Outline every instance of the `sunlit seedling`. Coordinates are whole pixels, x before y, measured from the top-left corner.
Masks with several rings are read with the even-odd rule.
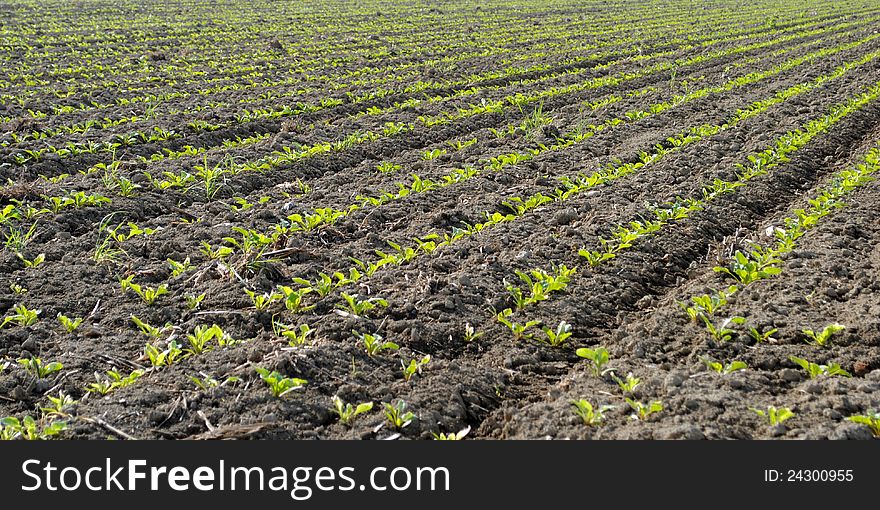
[[[369,402],[353,405],[350,403],[345,403],[342,399],[335,395],[331,399],[334,406],[333,410],[335,411],[339,418],[340,423],[346,425],[350,425],[353,419],[357,416],[368,412],[373,409],[373,402]]]
[[[426,355],[419,360],[413,359],[408,364],[401,360],[402,370],[405,380],[409,381],[416,373],[421,374],[422,367],[426,366],[431,360],[430,355]]]
[[[268,385],[273,396],[279,398],[291,392],[304,386],[308,382],[302,379],[285,377],[276,371],[270,371],[264,368],[259,367],[255,367],[255,371],[259,374],[260,378]]]
[[[84,319],[80,317],[81,318],[70,318],[60,313],[57,316],[60,323],[68,333],[73,333],[82,323]]]
[[[584,399],[571,400],[572,412],[581,419],[586,426],[597,426],[601,425],[605,418],[605,412],[614,408],[616,406],[608,405],[603,405],[595,407],[588,401]]]
[[[880,438],[880,412],[874,412],[870,410],[862,415],[854,415],[847,418],[849,421],[860,424],[866,425],[871,431],[874,436]]]
[[[851,374],[845,370],[838,364],[833,362],[826,365],[822,365],[794,356],[790,356],[790,360],[801,367],[808,375],[812,379],[821,376],[833,377],[834,376],[851,377]]]
[[[809,329],[802,329],[802,333],[808,337],[807,343],[817,346],[822,347],[828,346],[833,335],[846,329],[844,325],[836,324],[830,324],[820,331],[816,331]]]
[[[650,416],[663,410],[662,402],[658,400],[645,404],[639,401],[627,398],[625,400],[634,411],[632,418],[644,421],[648,419]]]
[[[395,404],[387,403],[383,403],[384,409],[384,414],[389,424],[396,430],[401,430],[410,424],[415,417],[415,414],[407,410],[407,406],[406,402],[402,400],[398,400]]]
[[[384,341],[383,337],[377,333],[373,334],[363,333],[353,330],[353,334],[363,343],[365,351],[370,357],[377,355],[386,350],[393,351],[399,350],[399,346],[392,342],[388,342]]]
[[[616,376],[612,373],[611,377],[620,388],[623,392],[627,393],[632,394],[635,390],[641,383],[640,378],[634,377],[632,373],[628,373],[625,378],[621,378]]]
[[[471,426],[468,426],[463,429],[455,433],[432,433],[434,440],[444,440],[448,441],[453,440],[460,440],[464,439],[471,430]]]
[[[780,408],[778,409],[774,406],[768,406],[767,410],[763,410],[755,408],[748,408],[760,417],[764,419],[772,426],[778,425],[795,416],[795,413],[788,408]]]
[[[736,371],[747,369],[747,364],[741,361],[733,361],[725,365],[722,363],[705,358],[701,360],[706,365],[708,369],[722,375],[726,375]]]
[[[607,366],[610,360],[609,352],[603,347],[599,346],[594,349],[590,348],[581,348],[576,350],[576,353],[579,357],[587,359],[591,362],[591,367],[595,376],[602,376],[611,370]]]
[[[58,362],[51,362],[45,363],[39,358],[34,357],[29,359],[25,358],[17,360],[20,365],[30,374],[38,379],[43,379],[54,373],[58,372],[63,369],[63,365]]]

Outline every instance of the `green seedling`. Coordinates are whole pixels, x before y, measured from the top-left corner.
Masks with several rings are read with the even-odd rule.
[[[757,250],[747,254],[737,250],[735,253],[733,261],[729,267],[721,267],[717,266],[713,268],[715,272],[724,273],[739,282],[746,284],[781,273],[781,269],[775,265],[782,262],[773,252],[764,252]]]
[[[188,310],[194,310],[198,308],[203,300],[204,300],[207,294],[203,293],[198,295],[190,294],[185,294],[184,299],[185,297],[186,305]]]
[[[267,309],[275,302],[284,298],[283,294],[274,292],[270,293],[258,294],[254,291],[248,289],[244,289],[244,292],[248,295],[257,311],[263,311]]]
[[[403,375],[405,380],[408,381],[417,373],[421,374],[421,370],[423,366],[427,365],[431,360],[430,355],[425,355],[424,357],[418,360],[414,359],[407,364],[402,360],[401,361]]]
[[[434,440],[461,440],[465,438],[471,429],[469,425],[463,429],[455,433],[451,433],[447,434],[443,433],[432,433]]]
[[[720,326],[716,326],[706,315],[700,315],[700,317],[706,325],[706,329],[716,341],[721,342],[730,341],[736,333],[736,330],[727,328],[728,325],[733,324],[745,324],[745,318],[736,316],[725,319]]]
[[[590,360],[594,375],[601,376],[612,370],[606,367],[610,360],[609,352],[603,347],[599,346],[594,349],[588,348],[581,348],[576,350],[577,356]]]
[[[874,436],[880,438],[880,412],[874,412],[870,410],[863,415],[854,415],[847,418],[849,421],[860,424],[866,425],[871,431]]]
[[[627,393],[632,394],[636,388],[640,385],[640,379],[635,377],[634,377],[632,373],[628,373],[625,379],[620,378],[612,373],[612,378],[616,384],[620,387],[623,392]]]
[[[605,417],[604,415],[606,411],[613,409],[616,406],[608,405],[603,405],[596,408],[588,401],[584,399],[571,400],[572,410],[583,422],[587,426],[597,426],[601,425]]]
[[[33,260],[29,260],[20,253],[16,253],[16,256],[21,260],[24,265],[25,269],[30,269],[35,268],[42,264],[45,260],[45,254],[41,253],[34,258]]]
[[[196,326],[192,334],[187,334],[187,341],[190,346],[183,350],[187,355],[199,355],[212,349],[211,340],[218,340],[223,337],[224,333],[218,325],[215,324],[209,327],[207,326]]]
[[[814,331],[810,329],[802,329],[802,333],[808,337],[807,343],[822,347],[829,345],[832,336],[837,333],[846,329],[843,325],[835,323],[827,326],[819,332]]]
[[[811,379],[815,378],[821,375],[830,377],[834,376],[851,377],[851,374],[845,370],[837,363],[830,363],[827,365],[822,365],[808,361],[808,360],[794,356],[789,356],[790,360],[804,369]]]
[[[728,303],[728,298],[737,291],[737,286],[731,286],[724,290],[715,291],[710,294],[695,296],[690,298],[693,306],[688,306],[687,302],[676,302],[687,314],[691,320],[696,322],[701,315],[712,315],[720,308]]]
[[[139,328],[141,332],[145,334],[152,339],[158,339],[166,329],[170,328],[171,324],[167,324],[161,328],[152,326],[138,318],[137,316],[131,315],[130,318],[133,323]]]
[[[345,301],[345,304],[338,304],[337,307],[345,310],[346,308],[351,311],[352,314],[359,317],[366,316],[367,313],[378,307],[386,308],[388,306],[388,302],[381,298],[370,298],[362,301],[358,299],[358,295],[353,296],[343,292],[340,294]]]
[[[170,366],[181,360],[185,356],[181,348],[180,344],[175,341],[170,341],[165,350],[161,350],[153,344],[145,344],[144,353],[154,367]]]
[[[28,292],[28,289],[17,283],[13,283],[11,284],[10,285],[10,290],[14,293],[19,295],[24,294]]]
[[[1,330],[6,324],[11,323],[17,324],[18,326],[25,327],[32,325],[37,322],[39,315],[41,311],[37,309],[29,309],[23,304],[18,304],[13,309],[15,313],[6,317],[0,325]]]
[[[13,440],[17,439],[30,440],[43,440],[50,439],[58,435],[67,428],[66,422],[60,421],[53,421],[45,425],[38,424],[32,417],[26,416],[21,421],[13,417],[9,417],[0,419],[0,440]]]
[[[305,312],[314,308],[314,305],[305,305],[304,299],[305,295],[309,293],[312,289],[305,289],[295,290],[286,286],[277,286],[284,296],[286,309],[287,309],[295,313],[300,313]]]
[[[272,371],[259,367],[255,367],[255,371],[259,374],[261,379],[268,385],[273,396],[279,398],[295,390],[300,388],[308,382],[302,379],[285,377],[276,371]]]
[[[376,170],[381,173],[390,173],[395,172],[401,169],[401,165],[392,163],[392,162],[385,161],[380,163],[376,166]]]
[[[367,333],[363,334],[353,329],[353,334],[363,342],[365,348],[365,352],[371,357],[376,355],[385,350],[398,351],[400,346],[392,342],[383,342],[383,337],[377,333],[373,334]]]
[[[771,336],[779,331],[777,328],[773,328],[765,332],[762,332],[756,328],[750,326],[749,331],[749,336],[754,339],[758,343],[766,342],[769,343],[776,343],[776,339]]]
[[[209,243],[203,241],[199,251],[211,260],[221,260],[228,257],[234,253],[233,249],[227,246],[218,246],[215,248]]]
[[[627,398],[625,400],[633,410],[635,414],[631,415],[633,419],[646,420],[653,414],[657,413],[663,410],[662,402],[659,400],[651,402],[647,404]]]
[[[715,362],[707,358],[701,359],[708,369],[722,375],[726,375],[739,370],[743,370],[747,369],[747,364],[741,361],[733,361],[725,365],[719,362]]]
[[[273,331],[276,336],[282,337],[288,340],[288,344],[292,347],[304,346],[309,336],[315,331],[306,324],[302,324],[298,326],[288,325],[273,320]]]
[[[541,328],[546,335],[546,339],[541,339],[542,342],[554,347],[560,347],[572,336],[571,329],[571,325],[562,320],[555,330],[545,326]]]
[[[483,335],[483,332],[477,332],[473,326],[473,325],[468,322],[465,326],[464,337],[464,341],[468,343],[472,342],[478,338]]]
[[[155,288],[151,287],[142,286],[133,282],[134,274],[124,279],[120,279],[120,285],[123,292],[131,290],[137,294],[148,305],[154,304],[159,297],[168,293],[168,285],[164,283]]]
[[[513,309],[507,308],[496,314],[497,320],[509,328],[513,335],[515,340],[530,338],[532,338],[532,335],[525,332],[530,328],[539,325],[541,321],[528,321],[524,324],[511,321],[509,319],[513,314]]]
[[[333,395],[332,400],[334,406],[333,410],[338,414],[340,423],[346,425],[350,425],[353,419],[357,416],[368,412],[372,410],[374,405],[373,402],[360,403],[355,406],[350,403],[345,403],[342,399],[335,395]]]
[[[758,416],[767,420],[771,426],[776,426],[795,416],[795,413],[788,408],[784,408],[778,409],[774,406],[768,406],[767,411],[755,408],[748,408],[752,411],[755,412]]]
[[[57,316],[60,323],[68,333],[73,333],[82,323],[84,319],[82,318],[76,318],[72,319],[60,313]]]
[[[39,379],[43,379],[50,375],[63,369],[63,365],[58,362],[53,362],[45,363],[39,358],[34,358],[27,359],[25,358],[16,360],[28,373]]]
[[[70,396],[61,391],[58,397],[54,397],[48,394],[47,397],[51,403],[51,406],[45,407],[41,407],[40,410],[47,416],[67,416],[66,410],[78,402]]]
[[[94,373],[96,382],[90,383],[86,390],[87,392],[98,393],[102,395],[106,395],[115,390],[131,385],[147,372],[141,369],[136,369],[126,376],[124,376],[115,370],[110,370],[106,371],[106,376],[102,376],[97,372]]]
[[[193,267],[188,256],[183,262],[178,262],[168,258],[167,261],[171,270],[171,276],[175,277],[179,276]]]
[[[407,411],[407,406],[406,402],[402,400],[398,400],[395,404],[383,403],[386,420],[397,430],[401,430],[410,424],[415,417],[414,413]]]
[[[207,391],[230,384],[238,382],[242,379],[238,377],[232,376],[226,378],[222,382],[215,378],[200,371],[201,378],[196,376],[187,376],[196,386],[200,391]]]

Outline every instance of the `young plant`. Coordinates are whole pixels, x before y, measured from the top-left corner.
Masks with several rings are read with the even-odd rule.
[[[308,382],[302,379],[285,377],[276,371],[272,371],[259,367],[255,367],[255,371],[259,374],[261,379],[268,385],[273,396],[279,398],[295,390],[300,388]]]
[[[190,294],[185,294],[184,296],[186,304],[188,310],[194,310],[198,308],[206,296],[207,294],[203,293],[198,295]]]
[[[421,370],[423,366],[427,365],[431,360],[430,355],[426,355],[419,360],[413,359],[407,364],[401,359],[402,370],[404,378],[407,382],[417,373],[421,374]]]
[[[754,327],[749,327],[749,336],[754,339],[756,343],[760,343],[764,342],[769,343],[776,343],[776,339],[771,336],[777,332],[778,332],[778,328],[772,328],[766,332],[762,332]]]
[[[603,347],[599,346],[594,349],[588,348],[581,348],[576,350],[577,356],[590,360],[594,375],[598,376],[602,376],[612,369],[606,367],[610,360],[609,352]]]
[[[830,363],[827,365],[821,365],[809,361],[805,359],[794,356],[790,356],[790,360],[804,369],[811,379],[815,378],[821,375],[830,377],[835,376],[851,377],[851,374],[845,370],[837,363]]]
[[[17,360],[20,365],[30,374],[39,379],[43,379],[50,375],[63,369],[63,365],[58,362],[53,362],[45,363],[39,358],[35,358],[25,359],[25,358]]]
[[[847,418],[849,421],[868,426],[874,436],[880,438],[880,412],[874,412],[870,410],[863,415],[854,415]]]
[[[401,430],[410,424],[415,417],[415,414],[407,410],[407,406],[406,402],[402,400],[398,400],[395,404],[383,403],[386,420],[397,430]]]
[[[455,433],[448,433],[450,434],[443,433],[432,433],[434,440],[462,440],[470,431],[472,427],[468,426],[463,429]]]
[[[133,282],[134,275],[132,275],[127,278],[120,280],[120,285],[123,291],[131,290],[137,294],[148,305],[154,304],[159,297],[168,293],[168,285],[164,283],[155,288],[151,287],[142,286]]]
[[[829,345],[831,338],[834,334],[844,330],[845,326],[835,323],[827,326],[822,330],[818,332],[810,329],[802,329],[802,333],[808,337],[807,343],[821,347],[825,347]]]
[[[96,382],[90,383],[86,390],[88,392],[98,393],[102,395],[106,395],[114,390],[128,386],[132,384],[147,372],[141,369],[136,369],[127,376],[124,376],[115,370],[110,370],[106,371],[106,377],[102,376],[97,372],[94,373]]]
[[[753,251],[748,255],[738,250],[734,254],[734,259],[728,267],[723,267],[717,266],[713,268],[715,272],[724,273],[740,283],[747,284],[781,273],[781,269],[775,265],[782,261],[772,252]]]
[[[562,320],[555,330],[545,326],[541,328],[546,335],[546,339],[541,339],[542,342],[554,347],[558,347],[563,346],[566,341],[572,336],[571,329],[571,325]]]
[[[341,398],[335,395],[331,398],[334,405],[334,410],[339,417],[340,424],[350,425],[353,419],[357,416],[368,412],[373,409],[373,402],[360,403],[355,406],[350,403],[345,403]]]
[[[224,333],[218,325],[215,324],[209,327],[207,326],[196,326],[192,334],[187,334],[187,341],[190,346],[183,351],[189,355],[199,355],[212,349],[211,341],[215,339],[219,339],[223,337]]]
[[[530,328],[539,325],[541,321],[528,321],[524,324],[511,321],[509,319],[513,314],[513,309],[507,308],[496,314],[497,320],[509,328],[513,334],[514,340],[518,340],[532,337],[532,335],[525,332]]]
[[[707,330],[717,342],[723,342],[730,341],[736,333],[736,330],[727,328],[728,325],[733,324],[745,324],[745,318],[736,316],[725,319],[720,326],[716,326],[706,315],[699,315],[705,324]]]
[[[30,269],[35,268],[42,264],[45,260],[45,254],[43,253],[38,254],[33,260],[29,260],[20,253],[16,253],[16,256],[21,260],[24,265],[25,269]]]
[[[14,307],[14,314],[6,317],[0,325],[1,330],[7,323],[14,323],[22,327],[26,327],[32,325],[37,322],[39,315],[41,311],[37,309],[28,309],[24,304],[19,304]]]
[[[184,357],[183,351],[180,345],[175,341],[170,341],[165,350],[161,350],[154,345],[149,343],[145,345],[144,354],[154,367],[170,366],[179,361]]]
[[[168,258],[167,261],[171,270],[171,276],[175,277],[179,276],[193,267],[190,261],[189,256],[182,262],[177,262],[172,259]]]
[[[620,378],[612,373],[612,378],[622,391],[626,393],[632,394],[636,388],[640,385],[640,379],[635,377],[634,377],[632,373],[628,373],[625,379]]]
[[[747,364],[741,361],[733,361],[725,365],[719,362],[715,362],[705,357],[702,361],[707,367],[709,369],[721,375],[726,375],[739,370],[743,370],[747,368]]]
[[[385,350],[398,351],[400,346],[392,342],[383,342],[383,337],[377,333],[373,334],[363,333],[353,330],[354,335],[362,341],[364,345],[366,353],[371,357],[376,355]]]
[[[774,406],[768,406],[767,411],[754,408],[748,408],[752,411],[755,412],[758,416],[767,420],[771,426],[776,426],[795,416],[795,413],[788,408],[784,408],[778,409]]]
[[[82,323],[84,319],[80,317],[72,319],[60,313],[57,316],[60,323],[65,329],[69,333],[73,333]]]
[[[292,347],[298,347],[304,345],[309,337],[314,331],[308,324],[302,324],[298,326],[288,325],[273,320],[273,331],[276,336],[282,337],[288,340],[288,344]]]
[[[267,309],[275,302],[283,298],[282,294],[273,292],[271,293],[258,294],[254,291],[248,289],[244,289],[245,293],[248,295],[257,311],[263,311]]]
[[[337,305],[338,308],[350,310],[353,315],[360,317],[366,316],[367,313],[378,307],[386,308],[388,306],[388,302],[381,298],[371,298],[360,301],[357,294],[353,296],[343,292],[341,295],[346,303]]]
[[[588,401],[584,399],[571,400],[572,410],[583,422],[587,426],[600,426],[604,420],[604,413],[609,410],[614,408],[616,406],[608,405],[603,405],[596,408]]]
[[[133,323],[140,329],[140,331],[148,336],[152,339],[158,339],[166,329],[172,325],[168,324],[161,328],[152,326],[138,318],[137,316],[131,315],[130,318]]]
[[[647,404],[627,398],[624,399],[634,411],[632,418],[642,420],[642,421],[647,420],[650,416],[663,410],[662,402],[658,400],[657,401],[653,401]]]
[[[196,386],[196,387],[202,391],[206,391],[210,390],[240,381],[240,377],[231,376],[226,378],[222,382],[215,378],[203,372],[200,372],[201,378],[196,376],[187,376]]]
[[[465,326],[464,337],[464,341],[468,343],[472,342],[478,338],[483,335],[483,332],[477,332],[473,326],[468,322]]]
[[[16,439],[33,440],[41,440],[50,439],[58,435],[67,428],[66,422],[56,420],[44,425],[38,422],[29,416],[25,416],[22,420],[12,417],[0,419],[0,440],[12,440]]]
[[[58,397],[54,397],[50,395],[46,395],[52,405],[48,407],[41,407],[40,410],[47,416],[67,416],[66,410],[78,402],[70,396],[61,391]]]

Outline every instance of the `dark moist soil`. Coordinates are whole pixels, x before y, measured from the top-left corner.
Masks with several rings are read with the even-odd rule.
[[[412,238],[484,220],[486,212],[502,211],[507,198],[554,191],[556,177],[591,172],[618,159],[631,161],[675,133],[703,123],[718,124],[752,102],[817,77],[880,46],[876,41],[756,83],[608,130],[575,147],[444,189],[354,213],[331,227],[283,239],[271,249],[286,250],[282,259],[257,270],[247,270],[238,254],[221,264],[198,252],[204,241],[218,247],[235,226],[265,230],[291,212],[317,207],[345,207],[356,195],[389,188],[410,169],[435,178],[456,167],[553,139],[546,129],[531,141],[522,133],[496,141],[487,129],[522,120],[519,111],[471,119],[292,165],[261,175],[237,175],[213,202],[192,193],[143,189],[133,198],[113,196],[113,204],[43,215],[24,255],[30,259],[43,252],[47,262],[31,271],[5,249],[0,254],[0,309],[8,316],[19,302],[40,310],[41,320],[29,327],[7,325],[0,333],[0,357],[63,361],[62,374],[38,381],[14,365],[0,373],[0,416],[32,414],[61,390],[78,399],[65,438],[101,438],[123,434],[141,438],[401,438],[422,439],[471,427],[471,438],[870,438],[870,432],[844,418],[880,407],[880,278],[879,184],[873,183],[849,196],[847,207],[822,220],[785,259],[782,275],[744,288],[725,311],[764,328],[777,327],[776,343],[756,345],[744,334],[722,345],[712,342],[703,328],[690,322],[675,302],[728,284],[712,270],[719,256],[781,221],[835,171],[857,162],[877,140],[880,108],[874,103],[842,120],[772,172],[652,238],[646,238],[608,264],[591,271],[576,254],[580,247],[593,246],[616,225],[641,218],[646,205],[693,194],[715,178],[734,179],[738,162],[876,81],[880,64],[875,61],[667,157],[647,169],[561,203],[551,204],[392,270],[382,270],[341,291],[388,299],[389,309],[362,318],[339,312],[339,293],[307,300],[315,309],[297,316],[276,303],[267,311],[255,311],[243,289],[265,292],[280,284],[352,267],[351,256],[369,260],[391,240],[409,245]],[[491,312],[512,306],[505,285],[518,282],[514,270],[549,269],[556,263],[580,268],[567,290],[517,316],[556,325],[561,319],[573,324],[573,339],[562,349],[514,340]],[[102,397],[83,389],[111,367],[125,373],[150,366],[142,351],[147,340],[130,322],[132,314],[155,326],[174,325],[162,338],[184,339],[198,325],[218,324],[242,344],[218,348],[148,374],[133,385]],[[275,133],[268,142],[234,152],[239,161],[256,158],[293,141],[311,143],[360,129],[374,129],[389,118],[354,120],[344,116],[358,110],[341,108],[306,119],[334,118],[325,131],[285,131],[279,122],[252,123],[226,132],[185,137],[182,143],[208,147],[231,134]],[[610,376],[596,377],[574,352],[577,346],[607,346],[616,374],[632,373],[643,381],[632,396],[643,403],[661,399],[664,410],[644,422],[635,420]],[[554,128],[565,130],[585,117],[575,103],[643,88],[664,86],[670,77],[662,73],[624,84],[544,102]],[[127,240],[117,263],[92,261],[104,221],[161,229],[155,235]],[[4,188],[0,207],[13,199],[40,204],[40,196],[71,188],[11,174],[18,184]],[[309,381],[283,398],[273,398],[255,372],[255,365]],[[292,348],[272,334],[272,317],[290,324],[308,323],[315,331],[308,346]],[[840,363],[854,377],[807,379],[788,357]],[[614,405],[602,427],[586,428],[570,410],[571,399]],[[118,280],[133,274],[140,285],[169,284],[169,293],[152,306],[120,290]],[[417,416],[403,431],[392,431],[382,418],[381,403],[403,399]],[[597,121],[664,100],[677,91],[661,89],[592,114]],[[375,401],[375,409],[346,427],[330,409],[334,394],[351,403]],[[351,331],[380,334],[401,346],[398,354],[367,355]],[[807,346],[800,329],[819,329],[833,321],[847,326],[826,350]],[[433,163],[416,161],[421,150],[472,137],[476,145]],[[688,68],[678,79],[707,75],[698,88],[724,82],[717,76],[735,57]],[[798,414],[782,427],[767,427],[748,407],[789,407]],[[750,369],[722,377],[706,371],[701,358],[745,361]],[[26,173],[74,173],[95,160],[46,161]],[[123,167],[128,173],[192,170],[193,159]],[[239,382],[200,392],[190,377],[239,377]],[[429,354],[432,361],[408,382],[400,365]],[[86,319],[74,334],[63,333],[55,318],[58,313]],[[240,213],[230,210],[233,195],[255,202],[265,194],[271,201]],[[104,192],[99,176],[73,176],[76,189]],[[372,168],[383,159],[403,164],[404,172],[377,176]],[[189,257],[195,268],[173,278],[166,261]],[[298,178],[313,187],[302,199],[282,196]],[[759,62],[760,69],[816,49],[811,47]],[[469,322],[483,335],[468,344],[462,336]],[[186,308],[184,295],[206,295],[196,310]],[[13,283],[29,289],[23,296],[7,290]],[[527,86],[514,85],[503,93],[527,92]],[[441,107],[428,106],[419,114],[437,114]]]

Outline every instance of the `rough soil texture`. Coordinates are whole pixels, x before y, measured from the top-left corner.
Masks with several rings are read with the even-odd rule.
[[[272,2],[239,15],[240,24],[268,23],[259,40],[239,41],[193,56],[193,26],[174,24],[151,33],[165,44],[147,55],[135,39],[106,62],[128,86],[104,97],[82,76],[69,100],[49,91],[65,81],[28,88],[5,72],[0,130],[0,210],[10,204],[23,216],[0,223],[4,239],[37,225],[21,253],[29,261],[43,253],[46,262],[29,269],[11,247],[0,250],[0,317],[13,316],[19,303],[39,311],[39,321],[25,326],[10,322],[0,332],[0,416],[37,416],[62,391],[78,402],[41,420],[65,419],[64,438],[183,438],[424,439],[469,428],[471,439],[871,439],[871,430],[846,418],[880,408],[880,187],[875,181],[848,194],[844,205],[819,221],[782,260],[779,275],[743,286],[721,313],[775,333],[773,342],[756,343],[741,326],[727,342],[715,342],[700,322],[692,322],[677,303],[732,283],[714,270],[800,208],[838,171],[857,165],[880,140],[880,100],[870,101],[809,142],[778,167],[630,247],[605,264],[592,268],[577,252],[610,236],[616,226],[649,217],[647,206],[694,195],[717,179],[733,180],[748,158],[880,81],[880,55],[735,123],[727,124],[739,111],[799,85],[809,84],[880,49],[874,3],[809,2],[773,25],[750,25],[751,14],[715,5],[694,22],[644,39],[634,53],[630,29],[613,30],[627,2],[513,10],[506,4],[448,14],[401,6],[368,28],[359,13],[337,4],[309,27],[342,27],[310,41],[299,30],[286,38],[266,8],[297,18],[296,2]],[[703,125],[725,127],[718,133],[687,144],[639,170],[562,201],[549,202],[506,221],[320,295],[306,294],[307,311],[293,312],[278,301],[259,311],[244,290],[261,294],[358,267],[352,258],[369,261],[435,233],[440,240],[495,213],[510,214],[510,198],[552,194],[568,178],[638,160]],[[515,306],[506,286],[521,284],[515,272],[560,267],[578,268],[565,289],[514,314],[518,321],[569,322],[573,335],[561,348],[514,337],[494,313]],[[134,143],[117,150],[118,172],[139,186],[131,197],[108,188],[102,165],[114,162],[107,153],[46,157],[20,165],[14,155],[55,144],[110,141],[120,134],[157,128],[184,134],[172,140]],[[85,100],[106,101],[174,90],[189,94],[160,102],[148,117],[106,128],[21,141],[13,134],[147,112],[145,104],[95,106],[34,119],[28,113]],[[280,235],[265,247],[266,262],[237,246],[244,228],[269,235],[291,215],[326,208],[347,211],[352,204],[363,205],[327,226]],[[215,324],[241,343],[228,348],[215,344],[168,366],[151,367],[144,345],[186,344],[196,327]],[[411,125],[405,133],[381,136],[259,171],[241,171],[247,163],[368,132],[380,133],[391,121]],[[361,201],[410,186],[414,175],[437,182],[455,169],[479,168],[474,177],[372,206]],[[183,188],[157,189],[151,182],[205,166],[229,170],[213,197],[198,178]],[[130,222],[157,232],[109,244],[121,251],[113,260],[95,261],[96,247],[107,240],[106,228]],[[112,199],[101,206],[66,207],[27,218],[22,213],[78,190]],[[241,111],[320,102],[330,97],[341,103],[281,118],[238,121]],[[85,389],[109,369],[147,371],[134,384],[103,395]],[[276,399],[256,372],[258,366],[308,383]],[[612,406],[601,426],[587,427],[570,409],[577,398]],[[571,90],[517,107],[509,98],[610,77],[624,77],[617,82]],[[853,376],[808,378],[789,356],[840,365]],[[349,403],[375,402],[374,409],[345,426],[331,407],[334,394]],[[385,423],[381,404],[403,400],[415,416],[400,432]],[[687,2],[664,10],[634,10],[637,21],[680,24]],[[387,300],[388,306],[360,316],[345,310],[342,293]],[[577,348],[607,347],[613,372],[597,377]],[[833,323],[847,326],[825,349],[808,345],[802,332]],[[272,330],[274,321],[313,328],[305,345],[292,347]],[[120,280],[130,276],[141,285],[169,290],[152,305],[121,289]],[[34,357],[63,363],[63,370],[39,380],[16,362]],[[353,331],[378,334],[401,348],[369,356]],[[841,49],[723,90],[732,81],[832,47]],[[796,412],[784,425],[770,426],[751,410],[772,405]],[[638,421],[624,398],[662,402],[662,411]],[[621,119],[570,146],[548,150],[573,131]],[[749,368],[722,376],[706,369],[704,359],[745,362]],[[523,162],[489,170],[490,159],[532,150],[537,154]],[[295,56],[315,67],[315,77],[281,71]],[[33,69],[44,70],[56,46],[26,56]],[[431,361],[407,382],[400,367],[428,355]],[[140,52],[140,63],[156,80],[143,83],[126,62]],[[151,154],[183,150],[188,145],[205,154],[150,160]],[[131,322],[132,315],[164,330],[152,340]],[[627,394],[612,379],[630,373],[642,383]],[[456,117],[456,112],[496,101],[500,110]],[[204,245],[232,247],[231,255],[218,260],[206,256]],[[72,334],[63,330],[56,315],[85,318]],[[266,83],[255,84],[239,61],[264,69]],[[195,119],[225,124],[209,133],[188,126]],[[205,75],[178,76],[173,63],[185,62]],[[224,385],[201,390],[191,379],[211,376]],[[437,83],[429,95],[404,88],[419,81]],[[352,100],[381,86],[393,91],[374,99]],[[266,138],[231,148],[223,143],[257,135]],[[167,259],[192,265],[173,277]],[[395,29],[392,14],[423,32]],[[204,95],[198,91],[220,84],[245,84]],[[332,49],[341,56],[336,64],[321,59]],[[678,100],[697,90],[715,88],[704,96]],[[450,121],[429,126],[423,119],[447,116]],[[187,306],[187,296],[203,296],[196,308]],[[393,172],[377,172],[378,164],[399,165]],[[521,72],[494,75],[514,63]],[[481,334],[467,342],[466,325]],[[661,103],[673,106],[639,117]],[[638,74],[664,62],[671,67]],[[586,32],[580,47],[569,41]],[[107,12],[85,13],[103,21]]]

